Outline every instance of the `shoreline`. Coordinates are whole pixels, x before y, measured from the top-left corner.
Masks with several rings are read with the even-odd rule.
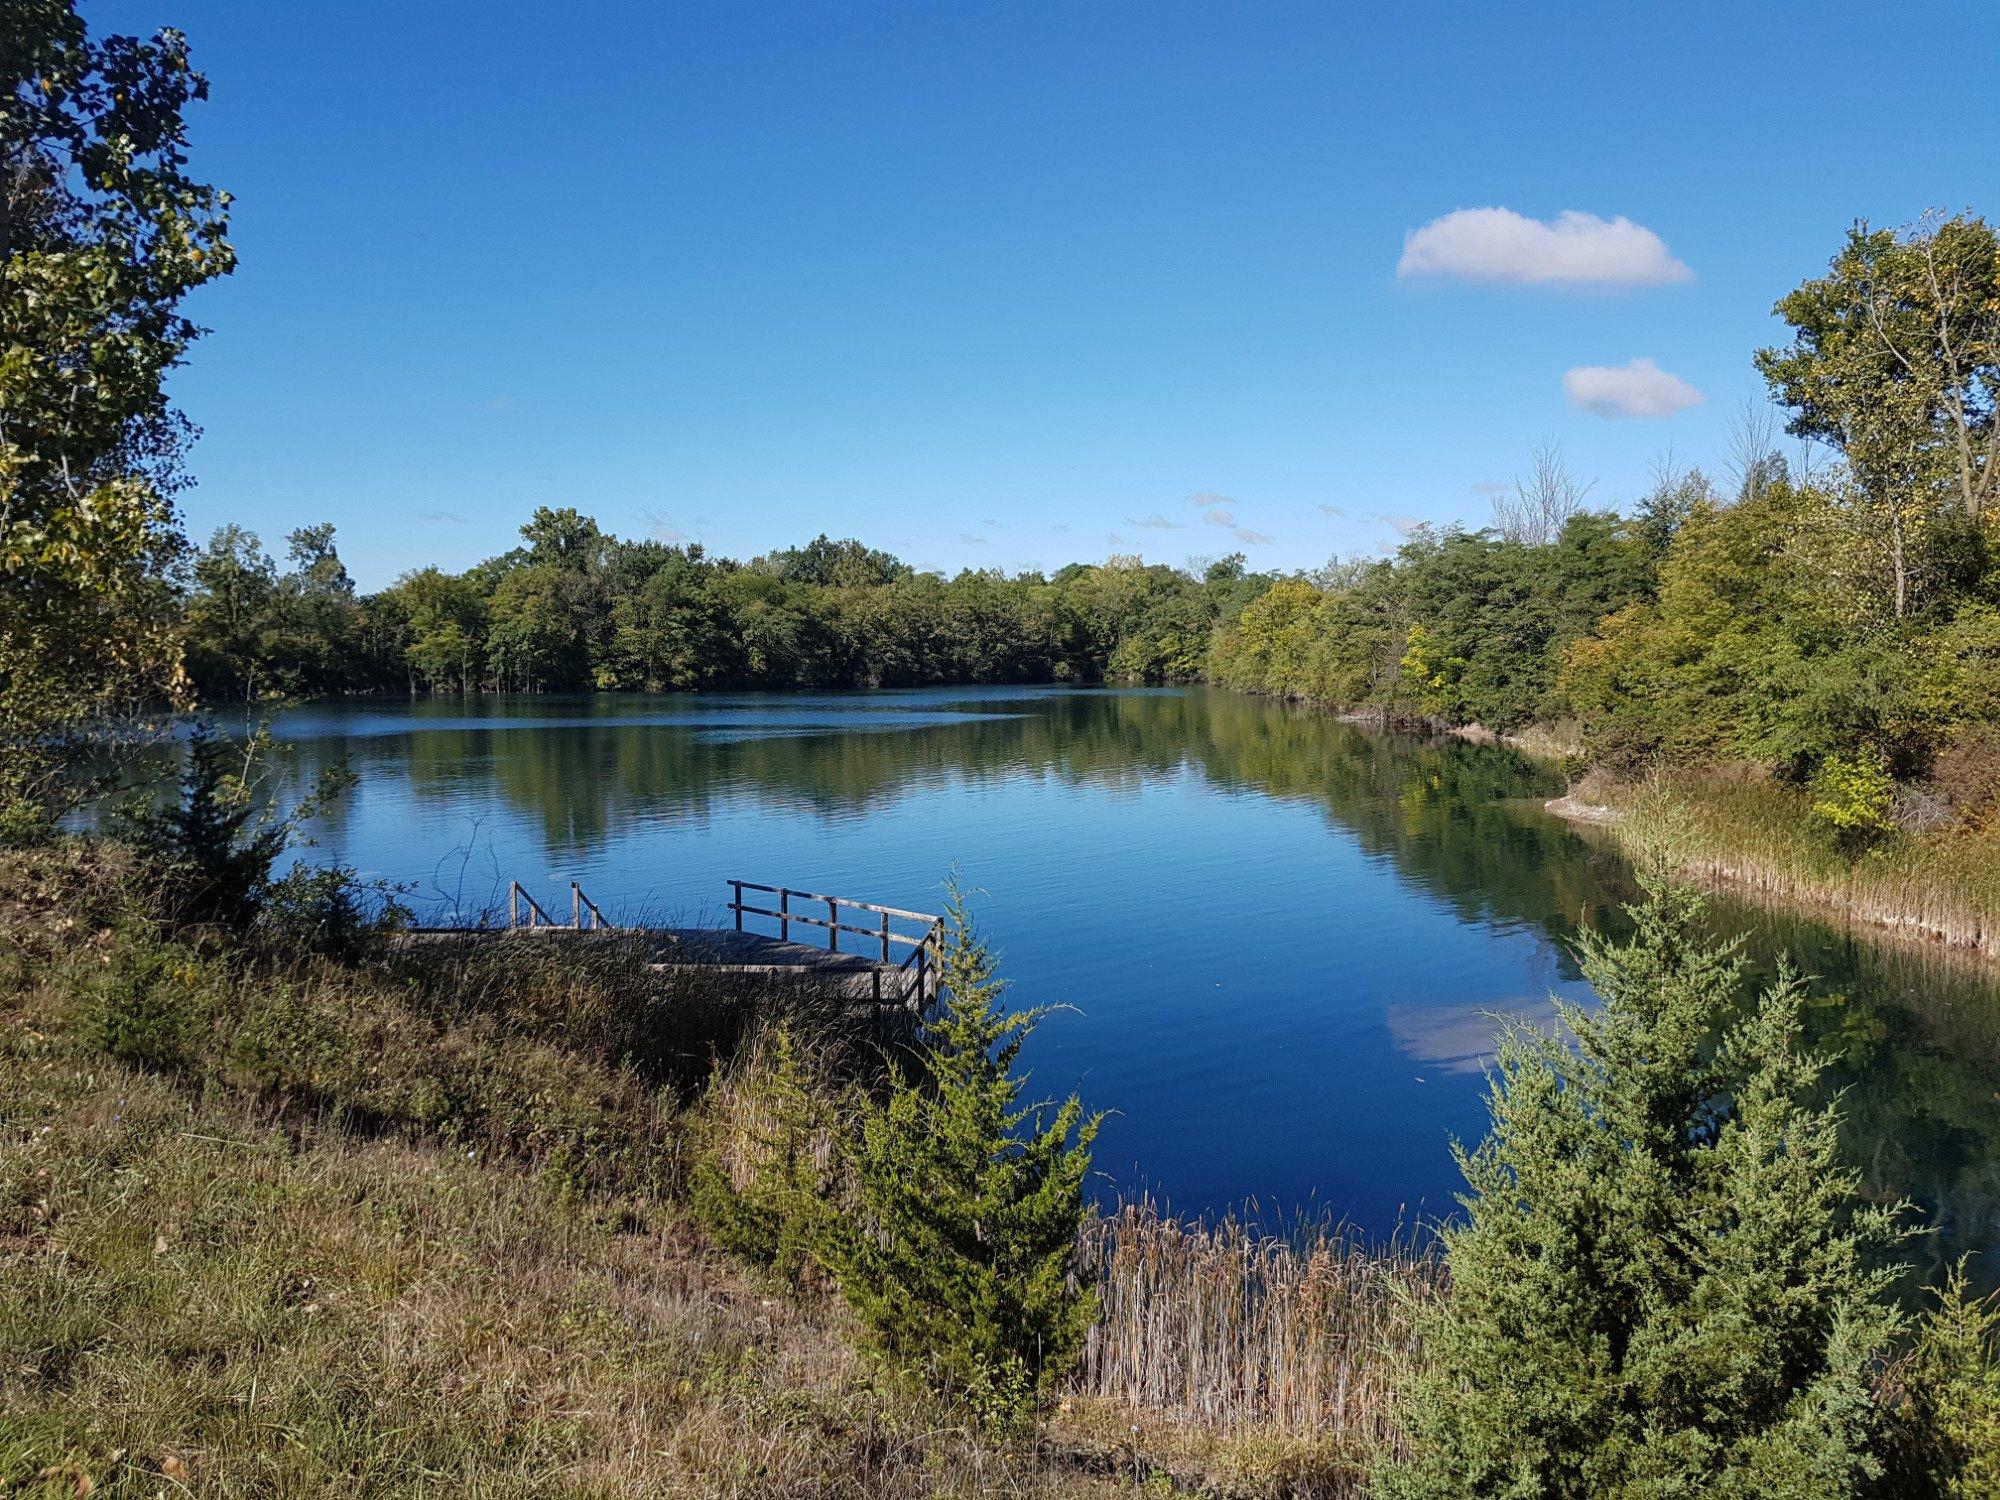
[[[1801,879],[1739,847],[1733,850],[1711,850],[1674,856],[1673,869],[1691,879],[1759,902],[1828,922],[1854,934],[1910,949],[1965,959],[1987,968],[2000,963],[2000,924],[1957,910],[1929,914],[1891,909],[1886,898],[1855,886],[1855,869],[1845,872],[1846,878]],[[1544,812],[1575,827],[1603,829],[1628,858],[1635,852],[1632,838],[1623,831],[1629,824],[1629,811],[1607,802],[1591,802],[1568,792],[1543,803]]]

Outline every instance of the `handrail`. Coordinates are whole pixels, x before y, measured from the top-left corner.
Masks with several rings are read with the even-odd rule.
[[[560,930],[585,931],[584,912],[589,912],[589,930],[612,927],[594,901],[583,893],[578,882],[570,881],[572,897],[572,920],[568,925],[558,924],[517,879],[509,882],[509,927],[533,930],[544,927]],[[522,919],[523,902],[527,909],[525,923]]]
[[[595,903],[581,891],[580,885],[575,881],[571,881],[570,886],[572,893],[572,926],[581,931],[583,926],[582,920],[583,912],[587,909],[591,917],[591,926],[593,930],[607,926],[601,912]]]
[[[916,1000],[920,1009],[938,996],[941,980],[944,922],[940,916],[873,903],[739,880],[730,880],[735,930],[742,933],[746,917],[774,918],[779,924],[779,940],[790,942],[793,924],[825,931],[827,952],[839,954],[842,933],[869,940],[878,950],[872,986],[876,1001],[904,1005]],[[571,922],[559,925],[518,880],[509,883],[508,927],[532,931],[577,932],[614,928],[576,881],[571,881]],[[745,891],[776,895],[776,907],[746,901]],[[794,901],[822,903],[827,911],[824,917],[795,909]],[[841,919],[856,913],[868,913],[878,919],[866,925]],[[897,931],[894,921],[923,924],[920,932]],[[899,947],[910,951],[897,962],[895,952]]]
[[[921,1004],[936,996],[944,923],[938,915],[784,887],[733,879],[728,881],[734,896],[728,907],[734,914],[736,931],[743,931],[746,915],[776,919],[781,941],[790,941],[793,924],[825,930],[829,952],[838,952],[841,933],[867,938],[879,945],[879,963],[886,966],[894,960],[893,948],[901,946],[911,950],[895,968],[900,989],[896,1003],[907,1003],[914,998]],[[843,910],[868,912],[879,917],[879,923],[864,926],[840,920]],[[794,910],[793,900],[823,903],[828,914],[822,917]],[[746,890],[778,896],[776,908],[744,900]],[[891,928],[892,919],[925,924],[922,932],[914,935]]]
[[[532,929],[536,926],[538,916],[542,925],[557,926],[543,908],[518,880],[510,881],[509,896],[509,927],[527,926]],[[520,919],[520,907],[524,901],[528,909],[528,917],[525,925]]]
[[[831,897],[801,890],[731,879],[727,883],[738,890],[752,890],[823,902],[836,902],[842,906],[928,923],[935,923],[941,920],[936,914],[919,912],[851,899],[846,897]]]

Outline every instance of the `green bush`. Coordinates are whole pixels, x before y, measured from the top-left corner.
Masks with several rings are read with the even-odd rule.
[[[1743,1019],[1730,1020],[1743,969],[1733,950],[1703,942],[1700,898],[1652,879],[1629,944],[1586,939],[1580,957],[1605,1006],[1597,1015],[1560,1003],[1571,1039],[1521,1024],[1503,1036],[1489,1099],[1493,1131],[1477,1149],[1457,1152],[1468,1183],[1464,1218],[1443,1228],[1451,1290],[1419,1316],[1423,1362],[1408,1378],[1409,1458],[1383,1466],[1375,1493],[1396,1500],[1520,1497],[1686,1496],[1813,1500],[1864,1494],[1879,1475],[1883,1422],[1872,1376],[1901,1323],[1888,1294],[1897,1269],[1883,1263],[1906,1238],[1898,1207],[1859,1206],[1856,1175],[1837,1164],[1838,1114],[1813,1102],[1823,1064],[1800,1046],[1800,986],[1782,977]]]
[[[97,987],[88,1018],[90,1037],[96,1045],[115,1056],[150,1067],[172,1069],[187,1065],[194,1057],[212,1009],[204,961],[190,949],[177,944],[158,944],[135,934],[116,947]]]
[[[1912,1349],[1896,1370],[1903,1393],[1884,1493],[1908,1500],[1989,1500],[2000,1493],[2000,1363],[1996,1363],[1996,1343],[2000,1343],[2000,1315],[1991,1299],[1970,1295],[1963,1263],[1952,1271],[1922,1320]]]
[[[1862,846],[1892,831],[1891,813],[1895,798],[1895,784],[1880,753],[1865,749],[1854,754],[1830,754],[1823,759],[1810,781],[1810,815],[1817,824],[1830,831],[1845,846]]]
[[[835,1189],[840,1120],[829,1094],[832,1084],[809,1067],[798,1039],[789,1027],[779,1026],[756,1056],[733,1078],[718,1081],[710,1090],[707,1148],[690,1173],[691,1206],[699,1222],[721,1247],[796,1281],[814,1260],[826,1231],[826,1218]]]
[[[1087,1214],[1082,1189],[1101,1116],[1087,1116],[1075,1095],[1051,1111],[1019,1104],[1025,1081],[1014,1070],[1022,1044],[1041,1012],[1003,1013],[993,959],[955,886],[950,890],[943,972],[946,1000],[922,1047],[922,1077],[897,1069],[885,1104],[864,1114],[851,1161],[860,1223],[841,1215],[828,1226],[827,1255],[848,1300],[891,1360],[1000,1425],[1030,1409],[1072,1363],[1096,1314],[1096,1294],[1075,1275],[1078,1234]]]
[[[393,898],[391,887],[363,882],[353,869],[342,865],[316,866],[299,865],[264,887],[259,920],[276,936],[337,959],[358,957],[376,938],[407,925],[411,911]]]
[[[127,815],[127,832],[160,869],[165,906],[175,920],[195,924],[213,923],[237,929],[246,928],[257,915],[270,880],[272,867],[289,840],[289,824],[262,816],[248,778],[248,767],[263,745],[259,740],[240,752],[205,725],[197,725],[190,742],[176,800],[161,807],[144,803]]]

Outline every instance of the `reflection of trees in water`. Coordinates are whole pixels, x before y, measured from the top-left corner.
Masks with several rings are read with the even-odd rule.
[[[352,750],[364,775],[391,775],[402,765],[417,796],[450,797],[495,786],[514,807],[538,820],[549,849],[573,856],[593,852],[635,815],[653,821],[705,818],[719,798],[743,796],[829,818],[853,818],[921,791],[1006,777],[1051,777],[1076,787],[1133,788],[1194,768],[1215,787],[1309,804],[1407,885],[1470,923],[1525,929],[1544,937],[1553,982],[1577,977],[1566,947],[1579,925],[1618,927],[1631,876],[1609,847],[1539,813],[1534,804],[1559,789],[1547,772],[1504,749],[1380,733],[1318,713],[1224,692],[986,697],[949,706],[982,711],[975,719],[853,731],[788,727],[780,703],[742,704],[775,720],[771,733],[713,734],[708,727],[557,722],[538,728],[440,728],[397,739],[311,742],[314,765]],[[2000,989],[1990,971],[1933,954],[1867,942],[1810,921],[1719,900],[1717,925],[1742,939],[1755,973],[1768,976],[1784,953],[1814,979],[1813,1032],[1833,1055],[1849,1121],[1845,1139],[1874,1194],[1910,1193],[1935,1209],[1942,1232],[1923,1251],[1933,1258],[2000,1242]]]

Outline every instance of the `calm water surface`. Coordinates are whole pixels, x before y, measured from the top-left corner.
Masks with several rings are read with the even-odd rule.
[[[1458,1183],[1447,1140],[1483,1130],[1482,1067],[1499,1013],[1547,1014],[1549,994],[1589,1000],[1565,945],[1579,924],[1615,924],[1629,876],[1615,856],[1539,810],[1558,788],[1547,772],[1506,751],[1380,734],[1302,710],[1205,691],[950,690],[820,696],[595,696],[319,705],[289,713],[277,728],[306,770],[345,759],[360,782],[315,830],[323,856],[415,887],[431,919],[493,907],[517,877],[554,910],[573,878],[612,916],[721,921],[730,876],[931,911],[955,861],[1023,1003],[1070,1005],[1036,1034],[1030,1056],[1038,1089],[1115,1110],[1097,1151],[1106,1191],[1148,1187],[1184,1211],[1323,1204],[1377,1233],[1449,1209]],[[1804,922],[1724,905],[1717,917],[1766,968],[1785,950],[1816,975],[1813,1025],[1848,1090],[1848,1150],[1874,1193],[1915,1195],[1940,1229],[1925,1257],[2000,1243],[2000,998],[1989,972],[1878,948]]]

